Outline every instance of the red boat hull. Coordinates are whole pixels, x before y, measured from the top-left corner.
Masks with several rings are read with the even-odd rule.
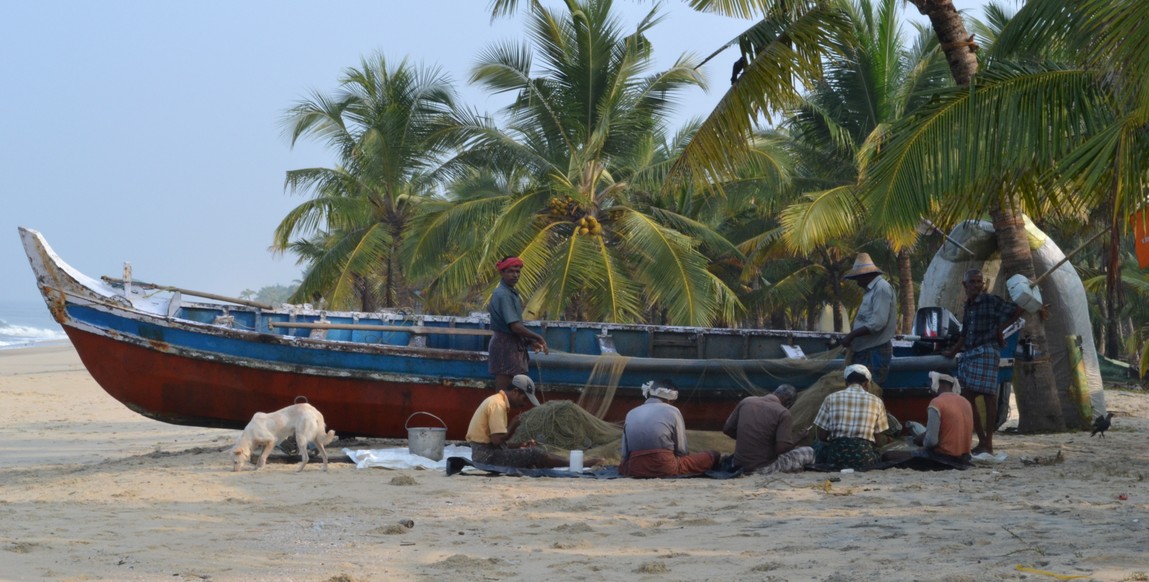
[[[143,347],[66,326],[69,337],[91,375],[111,396],[141,415],[172,424],[242,429],[256,411],[266,411],[291,404],[301,395],[323,412],[329,428],[344,436],[407,437],[407,418],[416,411],[433,413],[447,424],[447,439],[463,440],[474,410],[492,393],[490,389],[415,382],[391,382],[362,378],[337,377],[242,366],[228,362],[196,359],[166,352],[162,346]],[[686,401],[678,402],[691,429],[719,431],[736,402]],[[640,404],[640,399],[620,395],[613,400],[605,419],[620,422],[628,410]],[[435,426],[434,420],[422,415],[411,419],[412,426]],[[554,394],[544,394],[551,399],[577,399],[577,394]]]
[[[473,411],[492,391],[474,387],[412,382],[389,382],[372,379],[336,377],[241,366],[233,363],[189,358],[68,327],[64,328],[92,377],[113,397],[140,415],[173,424],[242,430],[255,412],[290,405],[301,395],[323,412],[329,428],[344,436],[406,437],[408,416],[417,411],[428,412],[442,419],[447,426],[447,439],[463,440]],[[737,401],[722,402],[685,399],[677,403],[692,430],[720,430]],[[887,398],[887,406],[899,419],[923,422],[927,398]],[[627,411],[641,403],[639,398],[620,396],[614,399],[605,417],[608,421],[621,422]],[[411,420],[413,426],[435,426],[433,419],[420,415]],[[577,399],[577,394],[551,394],[550,399]]]

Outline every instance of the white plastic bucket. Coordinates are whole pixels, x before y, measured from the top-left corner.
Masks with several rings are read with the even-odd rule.
[[[445,422],[435,415],[425,412],[416,412],[409,416],[405,424],[408,434],[408,445],[409,453],[427,458],[436,461],[442,460],[444,454],[445,438],[447,429]],[[430,416],[440,423],[443,427],[410,427],[409,423],[412,418],[419,414]]]

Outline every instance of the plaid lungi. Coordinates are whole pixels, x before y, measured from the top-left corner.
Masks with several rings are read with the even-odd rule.
[[[881,458],[875,444],[865,439],[844,437],[834,439],[828,442],[816,441],[814,445],[815,455],[818,463],[831,466],[836,469],[843,468],[863,469],[871,467],[879,463]]]
[[[992,344],[987,344],[965,351],[959,361],[956,376],[961,386],[963,391],[972,391],[980,394],[997,395],[998,387],[999,349]]]

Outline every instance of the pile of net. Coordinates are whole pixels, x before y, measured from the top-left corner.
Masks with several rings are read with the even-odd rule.
[[[610,463],[620,462],[622,429],[618,425],[601,420],[571,401],[554,400],[522,413],[519,417],[520,423],[510,442],[516,444],[532,439],[551,452],[565,453],[571,450],[584,450],[586,457],[599,457]],[[732,453],[734,441],[719,432],[687,430],[688,449],[692,452],[707,450],[717,450],[723,453]]]

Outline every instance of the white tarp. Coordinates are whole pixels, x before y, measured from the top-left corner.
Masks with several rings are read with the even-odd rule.
[[[447,457],[463,457],[470,460],[471,456],[471,448],[467,446],[451,445],[445,445],[443,459],[438,461],[410,453],[407,448],[369,449],[343,449],[344,454],[356,463],[358,469],[375,467],[393,469],[434,469],[446,471]]]

